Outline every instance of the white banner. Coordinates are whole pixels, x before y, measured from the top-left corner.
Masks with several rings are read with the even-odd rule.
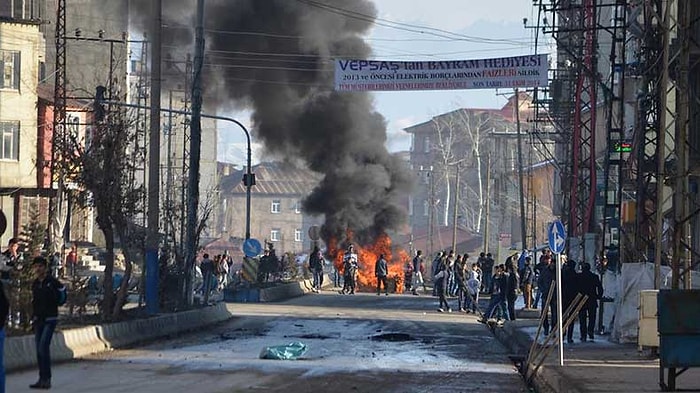
[[[411,62],[368,60],[335,60],[335,91],[379,91],[424,90],[478,89],[543,87],[547,85],[548,58],[547,54],[470,60],[429,61],[415,61]]]

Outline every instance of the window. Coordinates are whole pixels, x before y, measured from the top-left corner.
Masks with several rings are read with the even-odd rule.
[[[429,136],[425,136],[423,140],[423,143],[424,153],[429,153],[431,150],[431,143],[430,138]]]
[[[413,152],[415,148],[415,134],[411,134],[410,149],[410,150],[408,151]]]
[[[412,216],[413,214],[413,198],[410,194],[408,197],[408,212],[409,216]]]
[[[19,136],[20,122],[2,121],[0,124],[0,159],[5,160],[19,160]]]
[[[272,200],[271,205],[271,213],[280,213],[281,211],[281,201],[279,200]]]
[[[423,206],[424,204],[424,209],[423,215],[428,217],[430,209],[429,202],[428,200],[425,200]]]
[[[20,70],[20,52],[16,51],[4,51],[0,51],[0,88],[7,89],[12,89],[19,90]]]
[[[280,241],[281,236],[281,232],[280,229],[272,229],[270,233],[270,241],[276,242]]]
[[[303,240],[302,237],[302,231],[300,228],[296,228],[294,234],[294,235],[295,242],[300,242]]]
[[[301,201],[299,200],[297,200],[295,204],[294,209],[296,214],[300,214],[301,212]]]

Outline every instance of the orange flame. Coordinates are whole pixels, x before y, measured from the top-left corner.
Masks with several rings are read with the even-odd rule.
[[[396,249],[392,250],[392,242],[390,237],[385,234],[381,234],[373,244],[367,245],[354,244],[357,252],[359,261],[358,278],[358,285],[360,290],[365,291],[376,291],[377,280],[374,273],[376,261],[379,259],[380,254],[384,254],[388,267],[388,278],[396,283],[396,292],[399,293],[403,292],[404,284],[404,266],[411,260],[406,251],[402,249]],[[343,258],[345,250],[339,248],[338,243],[336,239],[330,239],[328,246],[328,254],[332,259],[335,266],[339,271],[343,271]]]

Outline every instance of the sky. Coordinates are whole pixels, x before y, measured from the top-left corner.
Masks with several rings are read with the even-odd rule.
[[[462,60],[522,55],[534,53],[533,27],[536,10],[531,0],[433,0],[429,1],[407,0],[373,0],[381,20],[442,30],[476,38],[472,40],[450,40],[429,34],[426,29],[412,28],[422,33],[376,25],[366,39],[373,49],[373,59],[404,61],[449,60]],[[410,135],[402,129],[430,120],[433,116],[463,107],[498,108],[504,106],[508,94],[512,94],[512,90],[502,91],[487,89],[478,90],[373,92],[376,110],[385,117],[387,124],[387,148],[390,152],[407,151],[410,147]],[[219,161],[242,163],[245,155],[245,143],[240,132],[225,124],[219,124]],[[246,113],[234,115],[245,123]],[[541,46],[538,53],[546,53],[546,48]],[[528,19],[527,28],[523,25],[523,17]],[[256,159],[265,153],[256,151]],[[492,42],[496,39],[510,42]]]

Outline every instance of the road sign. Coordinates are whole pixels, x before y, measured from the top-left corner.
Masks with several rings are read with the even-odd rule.
[[[259,262],[257,259],[250,257],[245,257],[243,260],[243,267],[241,272],[242,278],[246,281],[250,283],[255,283],[257,280]]]
[[[560,220],[555,220],[550,226],[548,232],[548,239],[549,247],[554,254],[561,254],[565,248],[566,240],[566,232],[562,223]]]
[[[243,251],[246,256],[250,257],[254,257],[259,255],[262,251],[262,245],[258,240],[254,239],[246,239],[243,244]]]
[[[320,230],[319,226],[315,225],[314,225],[310,227],[309,226],[308,234],[310,239],[314,241],[315,241],[319,240],[320,236]]]

